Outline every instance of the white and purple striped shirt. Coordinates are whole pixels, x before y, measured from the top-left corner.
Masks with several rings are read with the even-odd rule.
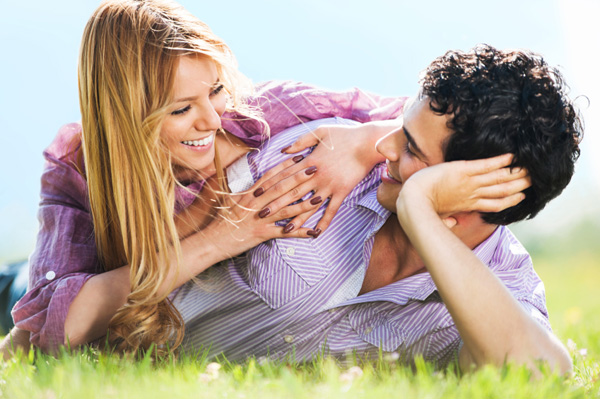
[[[276,239],[263,243],[241,256],[212,267],[179,290],[173,300],[185,320],[186,330],[184,345],[186,349],[209,349],[209,357],[223,353],[229,360],[238,360],[250,356],[276,358],[291,357],[295,360],[310,359],[314,354],[324,353],[341,358],[357,353],[361,358],[377,356],[380,352],[397,352],[408,364],[418,354],[442,367],[456,358],[461,341],[457,328],[438,294],[429,273],[420,273],[358,296],[369,261],[375,234],[391,214],[377,202],[376,195],[383,164],[374,169],[347,197],[328,229],[316,239]],[[475,254],[500,278],[513,295],[536,320],[549,329],[543,284],[533,269],[530,256],[508,228],[502,226],[474,250]],[[263,145],[260,151],[251,152],[228,170],[230,185],[237,191],[247,188],[263,173],[289,155],[281,154],[280,149],[294,142],[296,138],[323,123],[351,124],[356,122],[333,118],[294,126]],[[307,221],[307,226],[314,226],[325,211],[323,207]]]

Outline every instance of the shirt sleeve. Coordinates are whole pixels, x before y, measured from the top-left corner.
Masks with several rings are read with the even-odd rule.
[[[360,89],[355,88],[344,91],[332,91],[304,83],[288,81],[270,81],[256,85],[256,95],[250,101],[250,105],[262,111],[264,119],[269,125],[271,135],[275,135],[288,128],[307,121],[332,117],[339,117],[364,123],[372,121],[395,119],[401,115],[407,97],[384,97],[366,92]],[[265,127],[260,121],[252,119],[233,113],[226,113],[223,117],[223,126],[226,130],[240,138],[250,145],[259,146],[264,137]]]
[[[549,316],[546,304],[544,284],[534,270],[532,261],[528,254],[522,256],[522,260],[516,269],[511,269],[494,272],[500,279],[513,296],[530,316],[544,328],[551,333],[552,329],[549,320]]]
[[[91,277],[101,271],[96,253],[93,225],[87,198],[86,182],[67,156],[58,156],[57,151],[68,149],[68,144],[80,130],[79,124],[63,126],[54,142],[45,152],[46,163],[41,181],[41,199],[38,215],[40,226],[34,251],[30,257],[30,266],[28,292],[15,306],[12,313],[16,326],[31,332],[31,342],[43,350],[48,351],[64,343],[64,323],[70,305],[86,281]]]

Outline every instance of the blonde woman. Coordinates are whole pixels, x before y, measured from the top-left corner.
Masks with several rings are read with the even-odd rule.
[[[266,240],[279,237],[316,237],[326,228],[343,198],[381,158],[373,151],[363,152],[388,130],[385,123],[317,130],[294,148],[322,142],[306,159],[297,154],[273,169],[247,191],[235,196],[228,194],[223,168],[261,143],[271,135],[302,121],[337,115],[363,122],[396,118],[401,112],[404,99],[383,99],[354,90],[346,93],[327,93],[302,84],[272,83],[258,87],[257,94],[235,67],[235,59],[226,45],[208,27],[176,4],[162,0],[125,0],[104,2],[90,18],[83,35],[79,63],[79,89],[82,123],[64,126],[45,153],[47,162],[42,179],[42,197],[39,215],[41,226],[35,250],[30,259],[29,291],[16,305],[12,314],[19,331],[31,332],[31,342],[48,352],[63,344],[79,345],[109,334],[109,341],[120,350],[133,351],[156,344],[160,352],[176,349],[183,337],[182,318],[169,301],[170,292],[217,262],[238,254]],[[310,228],[300,226],[329,198],[329,209],[318,225]],[[295,202],[311,191],[315,193],[310,201]],[[292,217],[292,221],[281,227],[276,221]]]

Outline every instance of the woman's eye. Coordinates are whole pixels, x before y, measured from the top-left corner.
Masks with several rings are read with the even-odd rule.
[[[223,84],[219,84],[218,86],[214,88],[212,92],[210,93],[212,97],[217,95],[223,90],[224,86]]]
[[[189,105],[185,107],[171,112],[171,115],[179,115],[183,114],[188,111],[191,107],[190,105]]]

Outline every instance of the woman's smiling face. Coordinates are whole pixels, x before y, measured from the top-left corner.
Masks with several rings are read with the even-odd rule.
[[[215,150],[214,143],[216,131],[221,127],[221,117],[225,110],[227,100],[214,63],[210,58],[203,56],[182,56],[179,60],[175,75],[173,93],[173,101],[168,108],[168,114],[164,120],[161,132],[161,137],[171,154],[177,178],[196,175],[188,172],[199,172],[212,165],[215,157]]]

